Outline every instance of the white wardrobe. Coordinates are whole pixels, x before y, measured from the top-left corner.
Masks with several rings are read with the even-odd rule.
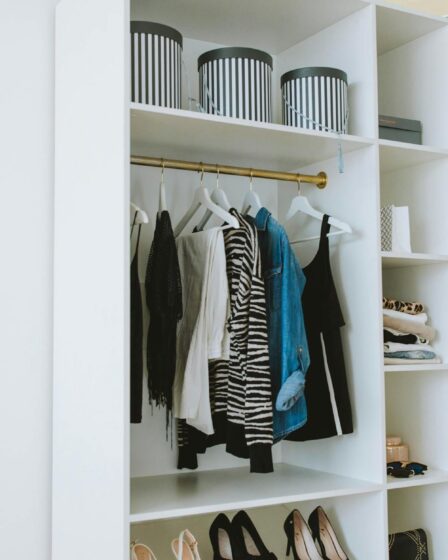
[[[128,558],[132,538],[150,545],[160,560],[171,559],[170,541],[187,526],[198,539],[203,560],[212,558],[207,529],[217,512],[248,509],[266,544],[282,559],[287,544],[282,526],[287,513],[296,506],[305,516],[320,503],[328,510],[350,559],[387,560],[387,533],[421,527],[428,532],[431,559],[448,559],[447,505],[448,501],[448,181],[448,30],[445,21],[365,0],[62,0],[57,9],[56,44],[56,144],[54,361],[53,558],[57,560],[122,560]],[[142,282],[157,211],[160,170],[129,165],[131,154],[309,173],[327,172],[329,186],[321,191],[310,185],[302,187],[314,206],[351,224],[354,234],[332,239],[332,266],[346,322],[342,331],[355,424],[354,435],[307,443],[284,442],[275,446],[275,472],[269,475],[249,474],[246,462],[227,456],[221,447],[209,450],[194,473],[176,471],[176,451],[165,438],[164,411],[151,410],[145,393],[143,424],[129,425],[129,334],[130,198],[147,212],[151,223],[144,227],[140,261]],[[183,34],[185,64],[193,94],[197,98],[197,56],[218,46],[245,46],[263,49],[273,55],[274,125],[191,112],[185,86],[182,111],[130,103],[130,19],[145,19],[173,26]],[[300,66],[332,66],[345,70],[349,78],[350,134],[341,138],[346,172],[339,172],[335,135],[281,126],[280,75]],[[424,302],[439,333],[434,347],[447,364],[432,366],[383,367],[381,296],[386,295]],[[380,253],[380,206],[391,203],[410,206],[412,255]],[[388,479],[385,472],[385,434],[400,434],[410,445],[412,458],[430,465],[424,478]],[[424,146],[378,140],[378,113],[422,120]],[[168,209],[175,224],[184,213],[200,180],[196,173],[165,170]],[[253,183],[263,203],[282,222],[298,185],[255,179]],[[234,206],[239,207],[248,188],[248,178],[221,177],[221,184]],[[297,247],[301,263],[305,266],[317,249],[315,242]],[[292,222],[287,232],[297,237],[301,227]],[[213,189],[215,175],[206,175],[206,185]]]

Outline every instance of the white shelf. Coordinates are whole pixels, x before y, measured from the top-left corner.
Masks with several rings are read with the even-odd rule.
[[[388,490],[391,490],[403,488],[408,488],[444,483],[448,483],[448,472],[434,469],[429,469],[425,474],[406,479],[400,479],[389,476],[387,478],[387,486]]]
[[[276,464],[274,474],[251,474],[247,468],[239,468],[175,474],[131,479],[131,508],[130,523],[136,523],[159,519],[173,518],[215,512],[321,499],[334,497],[368,493],[381,490],[381,485],[318,471],[282,464]]]
[[[446,149],[422,145],[418,145],[381,139],[379,140],[380,152],[380,160],[381,172],[384,173],[397,170],[402,168],[415,166],[448,157],[448,150]]]
[[[131,103],[131,145],[133,155],[145,155],[162,156],[167,158],[194,159],[216,161],[223,164],[248,165],[253,161],[254,165],[277,167],[283,170],[292,170],[302,166],[336,157],[337,153],[337,140],[332,133],[299,129],[276,124],[262,123],[183,110],[170,109]],[[342,145],[344,152],[350,152],[373,144],[374,140],[347,135],[342,138]]]
[[[409,254],[403,253],[381,252],[382,262],[383,268],[400,268],[414,266],[419,266],[431,264],[441,264],[448,263],[448,255],[437,255],[422,253],[413,253]]]
[[[385,365],[383,370],[387,373],[398,372],[420,372],[443,371],[448,371],[448,364],[419,364],[403,365]]]
[[[231,46],[244,46],[263,49],[274,55],[313,35],[366,6],[365,2],[361,0],[312,0],[278,0],[274,2],[270,0],[228,0],[221,2],[206,0],[150,0],[134,0],[131,4],[131,20],[140,19],[165,23],[178,29],[186,37]]]
[[[397,6],[390,6],[385,2],[375,1],[378,5],[377,14],[377,44],[378,56],[417,39],[427,34],[435,31],[447,25],[447,21],[443,18],[420,13]]]

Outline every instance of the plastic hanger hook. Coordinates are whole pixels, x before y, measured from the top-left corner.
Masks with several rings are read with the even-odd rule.
[[[201,173],[200,182],[200,186],[203,187],[203,182],[205,170],[204,172],[204,166],[201,162]]]
[[[250,210],[253,216],[255,216],[262,206],[261,200],[258,195],[253,188],[253,171],[254,170],[250,169],[250,178],[249,189],[247,193],[243,202],[242,213],[245,214],[249,213]]]

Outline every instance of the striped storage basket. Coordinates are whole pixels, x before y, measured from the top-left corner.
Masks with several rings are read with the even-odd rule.
[[[175,29],[158,23],[139,21],[131,21],[131,98],[133,102],[149,104],[172,108],[181,108],[181,77],[182,35]]]
[[[341,70],[333,68],[317,67],[310,67],[292,70],[284,74],[281,78],[283,124],[308,129],[331,131],[342,133],[347,133],[348,100],[347,93],[348,87],[347,74]]]
[[[270,55],[262,51],[248,48],[232,47],[213,50],[202,54],[198,59],[200,103],[205,112],[220,115],[266,122],[272,122],[272,98],[271,94],[272,72],[273,63]]]

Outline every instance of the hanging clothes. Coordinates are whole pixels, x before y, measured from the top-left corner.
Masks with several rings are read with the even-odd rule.
[[[230,336],[230,353],[228,361],[214,360],[209,362],[209,382],[214,434],[208,437],[181,424],[179,432],[179,449],[178,468],[197,468],[197,453],[204,453],[207,447],[225,443],[227,452],[242,458],[250,458],[250,472],[264,473],[273,471],[272,452],[273,435],[272,426],[272,394],[268,344],[265,290],[261,272],[261,263],[256,228],[241,216],[237,210],[231,208],[230,213],[237,218],[240,228],[224,230],[224,237],[227,266],[227,276],[230,293],[230,318],[228,324]]]
[[[206,434],[213,434],[214,430],[212,421],[209,388],[208,359],[229,359],[229,339],[226,327],[229,310],[229,302],[226,272],[226,262],[223,233],[220,227],[201,232],[193,233],[179,238],[176,242],[184,294],[184,304],[183,317],[178,330],[176,356],[176,370],[173,388],[174,414],[176,418],[185,419],[188,424]]]
[[[325,215],[322,224],[319,249],[311,263],[303,269],[306,279],[306,284],[302,299],[306,329],[311,361],[305,388],[305,395],[308,411],[308,421],[303,427],[288,436],[287,440],[298,441],[315,440],[353,432],[352,414],[345,367],[340,328],[345,325],[331,271],[328,235],[330,229],[329,216]]]
[[[182,316],[182,289],[177,252],[169,211],[161,211],[157,216],[154,236],[147,265],[145,281],[146,301],[149,312],[149,325],[147,341],[147,361],[149,400],[157,405],[166,407],[166,425],[168,429],[170,415],[172,408],[172,388],[174,379],[176,363],[176,336],[177,324]]]
[[[229,453],[242,457],[249,456],[251,472],[273,472],[272,455],[273,432],[272,423],[272,393],[268,343],[265,290],[261,272],[261,261],[256,228],[245,220],[238,211],[232,208],[231,212],[238,220],[240,228],[226,230],[225,236],[229,286],[232,300],[229,328],[231,339],[226,409],[227,417],[227,434],[226,449]]]
[[[143,321],[142,298],[138,270],[139,243],[140,241],[141,225],[138,225],[135,252],[131,263],[130,272],[130,288],[131,292],[130,297],[130,417],[131,423],[141,423],[142,419],[143,370]],[[138,212],[136,212],[134,218],[131,230],[131,240],[133,235]]]
[[[269,351],[273,398],[273,428],[274,442],[283,439],[290,433],[304,425],[307,420],[307,409],[304,395],[305,378],[310,362],[302,305],[302,295],[306,280],[305,276],[291,247],[285,230],[272,216],[266,208],[260,208],[254,220],[258,232],[264,281],[266,292],[269,344]]]

